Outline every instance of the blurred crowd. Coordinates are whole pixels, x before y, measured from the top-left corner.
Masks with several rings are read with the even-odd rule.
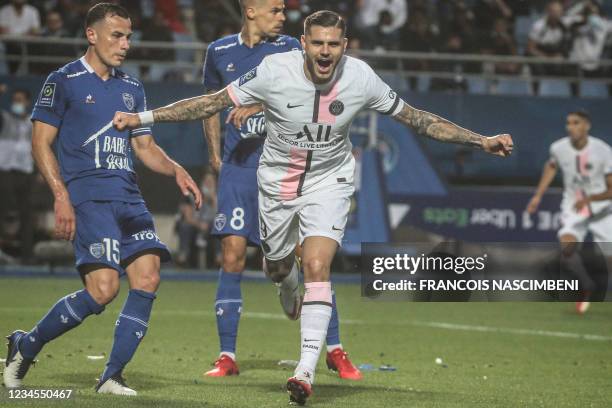
[[[612,24],[606,16],[612,14],[612,2],[600,0],[317,0],[286,0],[286,33],[295,36],[301,35],[303,18],[315,10],[332,9],[344,15],[349,22],[350,48],[357,49],[393,50],[469,54],[522,55],[542,57],[566,58],[580,63],[587,75],[597,76],[603,73],[597,61],[608,56],[612,50]],[[237,0],[130,0],[117,2],[126,7],[132,16],[135,32],[134,39],[165,42],[198,41],[208,42],[225,35],[237,32],[240,27],[240,13]],[[89,7],[97,1],[77,0],[9,0],[0,10],[0,33],[18,35],[38,35],[44,37],[82,37],[82,22]],[[179,51],[171,49],[143,49],[133,52],[132,59],[169,61],[177,59]],[[53,45],[40,45],[31,52],[36,55],[52,55],[75,54],[74,48]],[[501,64],[495,67],[496,73],[515,74],[522,68],[517,64]],[[554,75],[567,73],[553,65],[531,68],[533,72]],[[429,61],[420,61],[409,67],[416,70],[427,70],[432,68]],[[19,44],[6,43],[7,54],[19,54]],[[35,70],[44,73],[51,67],[37,63]],[[17,70],[18,60],[10,64],[10,72]]]
[[[380,51],[391,50],[431,53],[473,54],[545,57],[576,62],[585,77],[610,77],[610,70],[601,66],[599,60],[612,56],[612,22],[606,17],[612,15],[612,1],[595,0],[286,0],[286,34],[300,37],[304,17],[316,10],[331,9],[343,14],[349,23],[349,48]],[[48,224],[41,215],[46,204],[44,183],[36,176],[29,152],[31,95],[25,89],[10,89],[10,107],[0,111],[0,196],[4,198],[0,202],[0,263],[30,262],[37,242],[50,238],[50,232],[40,226]],[[241,22],[238,0],[109,0],[125,6],[132,17],[135,40],[162,42],[209,42],[240,30]],[[0,34],[49,38],[83,38],[83,22],[88,9],[101,0],[0,0]],[[213,266],[218,262],[218,249],[209,236],[216,210],[216,179],[207,171],[200,184],[206,198],[203,211],[194,212],[192,202],[179,203],[174,230],[178,241],[177,264],[189,267]],[[568,65],[499,63],[491,64],[439,61],[418,58],[405,62],[402,68],[413,71],[478,73],[488,70],[505,76],[528,72],[553,76],[577,75]],[[12,57],[5,68],[10,73],[25,72],[46,75],[61,64],[44,60],[30,61],[27,70],[23,70],[22,53],[37,57],[65,57],[66,62],[82,54],[83,47],[54,43],[29,43],[26,47],[18,41],[0,41],[0,52]],[[193,70],[195,55],[193,51],[170,47],[133,49],[132,60],[183,62]],[[159,67],[157,63],[136,66],[143,78],[158,80],[178,75],[175,79],[184,79],[182,71]],[[434,77],[426,88],[431,90],[469,89],[464,77],[458,74],[455,78]],[[377,68],[395,68],[373,61],[369,61]],[[9,93],[4,85],[0,85],[0,93]]]

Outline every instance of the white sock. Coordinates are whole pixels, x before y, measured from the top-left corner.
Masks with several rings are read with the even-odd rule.
[[[332,352],[336,349],[342,349],[342,345],[340,342],[339,344],[331,345],[327,345],[327,352],[331,353]]]
[[[224,351],[223,350],[220,354],[220,357],[224,355],[225,355],[231,358],[234,362],[236,361],[236,357],[235,353]]]
[[[305,284],[305,295],[301,313],[301,354],[300,361],[295,371],[295,376],[312,384],[314,381],[315,370],[325,339],[332,312],[331,295],[331,282],[313,282]]]

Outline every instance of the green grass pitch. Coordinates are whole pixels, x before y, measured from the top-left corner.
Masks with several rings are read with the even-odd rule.
[[[368,371],[361,382],[345,382],[327,370],[322,357],[318,370],[313,396],[307,403],[311,407],[612,407],[612,303],[597,303],[584,317],[574,315],[572,303],[431,303],[372,302],[361,299],[358,285],[336,285],[342,342],[356,364],[392,364],[398,371]],[[238,354],[241,376],[212,380],[201,376],[218,354],[218,344],[213,308],[215,284],[211,282],[189,282],[165,281],[160,288],[147,335],[125,373],[128,384],[140,393],[132,399],[96,395],[92,390],[96,379],[102,372],[105,360],[87,360],[88,355],[109,354],[115,319],[126,295],[126,282],[122,282],[122,292],[102,315],[89,317],[81,326],[46,346],[26,378],[26,384],[33,388],[74,388],[73,399],[61,402],[36,400],[9,401],[6,389],[0,388],[0,406],[171,407],[286,407],[289,401],[283,386],[292,372],[277,365],[280,359],[299,359],[299,323],[288,321],[282,316],[274,288],[270,284],[243,282],[244,309],[239,329]],[[26,279],[0,278],[0,334],[5,335],[17,328],[28,330],[60,296],[80,288],[80,279]],[[444,365],[434,362],[439,356]]]

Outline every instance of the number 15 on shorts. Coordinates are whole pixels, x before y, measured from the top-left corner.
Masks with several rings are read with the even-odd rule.
[[[106,258],[108,262],[113,262],[116,264],[120,264],[120,249],[119,242],[120,241],[108,238],[104,238],[103,243],[105,248]]]

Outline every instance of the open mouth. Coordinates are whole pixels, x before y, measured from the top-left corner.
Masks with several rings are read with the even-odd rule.
[[[328,73],[331,69],[332,64],[332,60],[328,59],[317,59],[316,62],[318,69],[321,73]]]

